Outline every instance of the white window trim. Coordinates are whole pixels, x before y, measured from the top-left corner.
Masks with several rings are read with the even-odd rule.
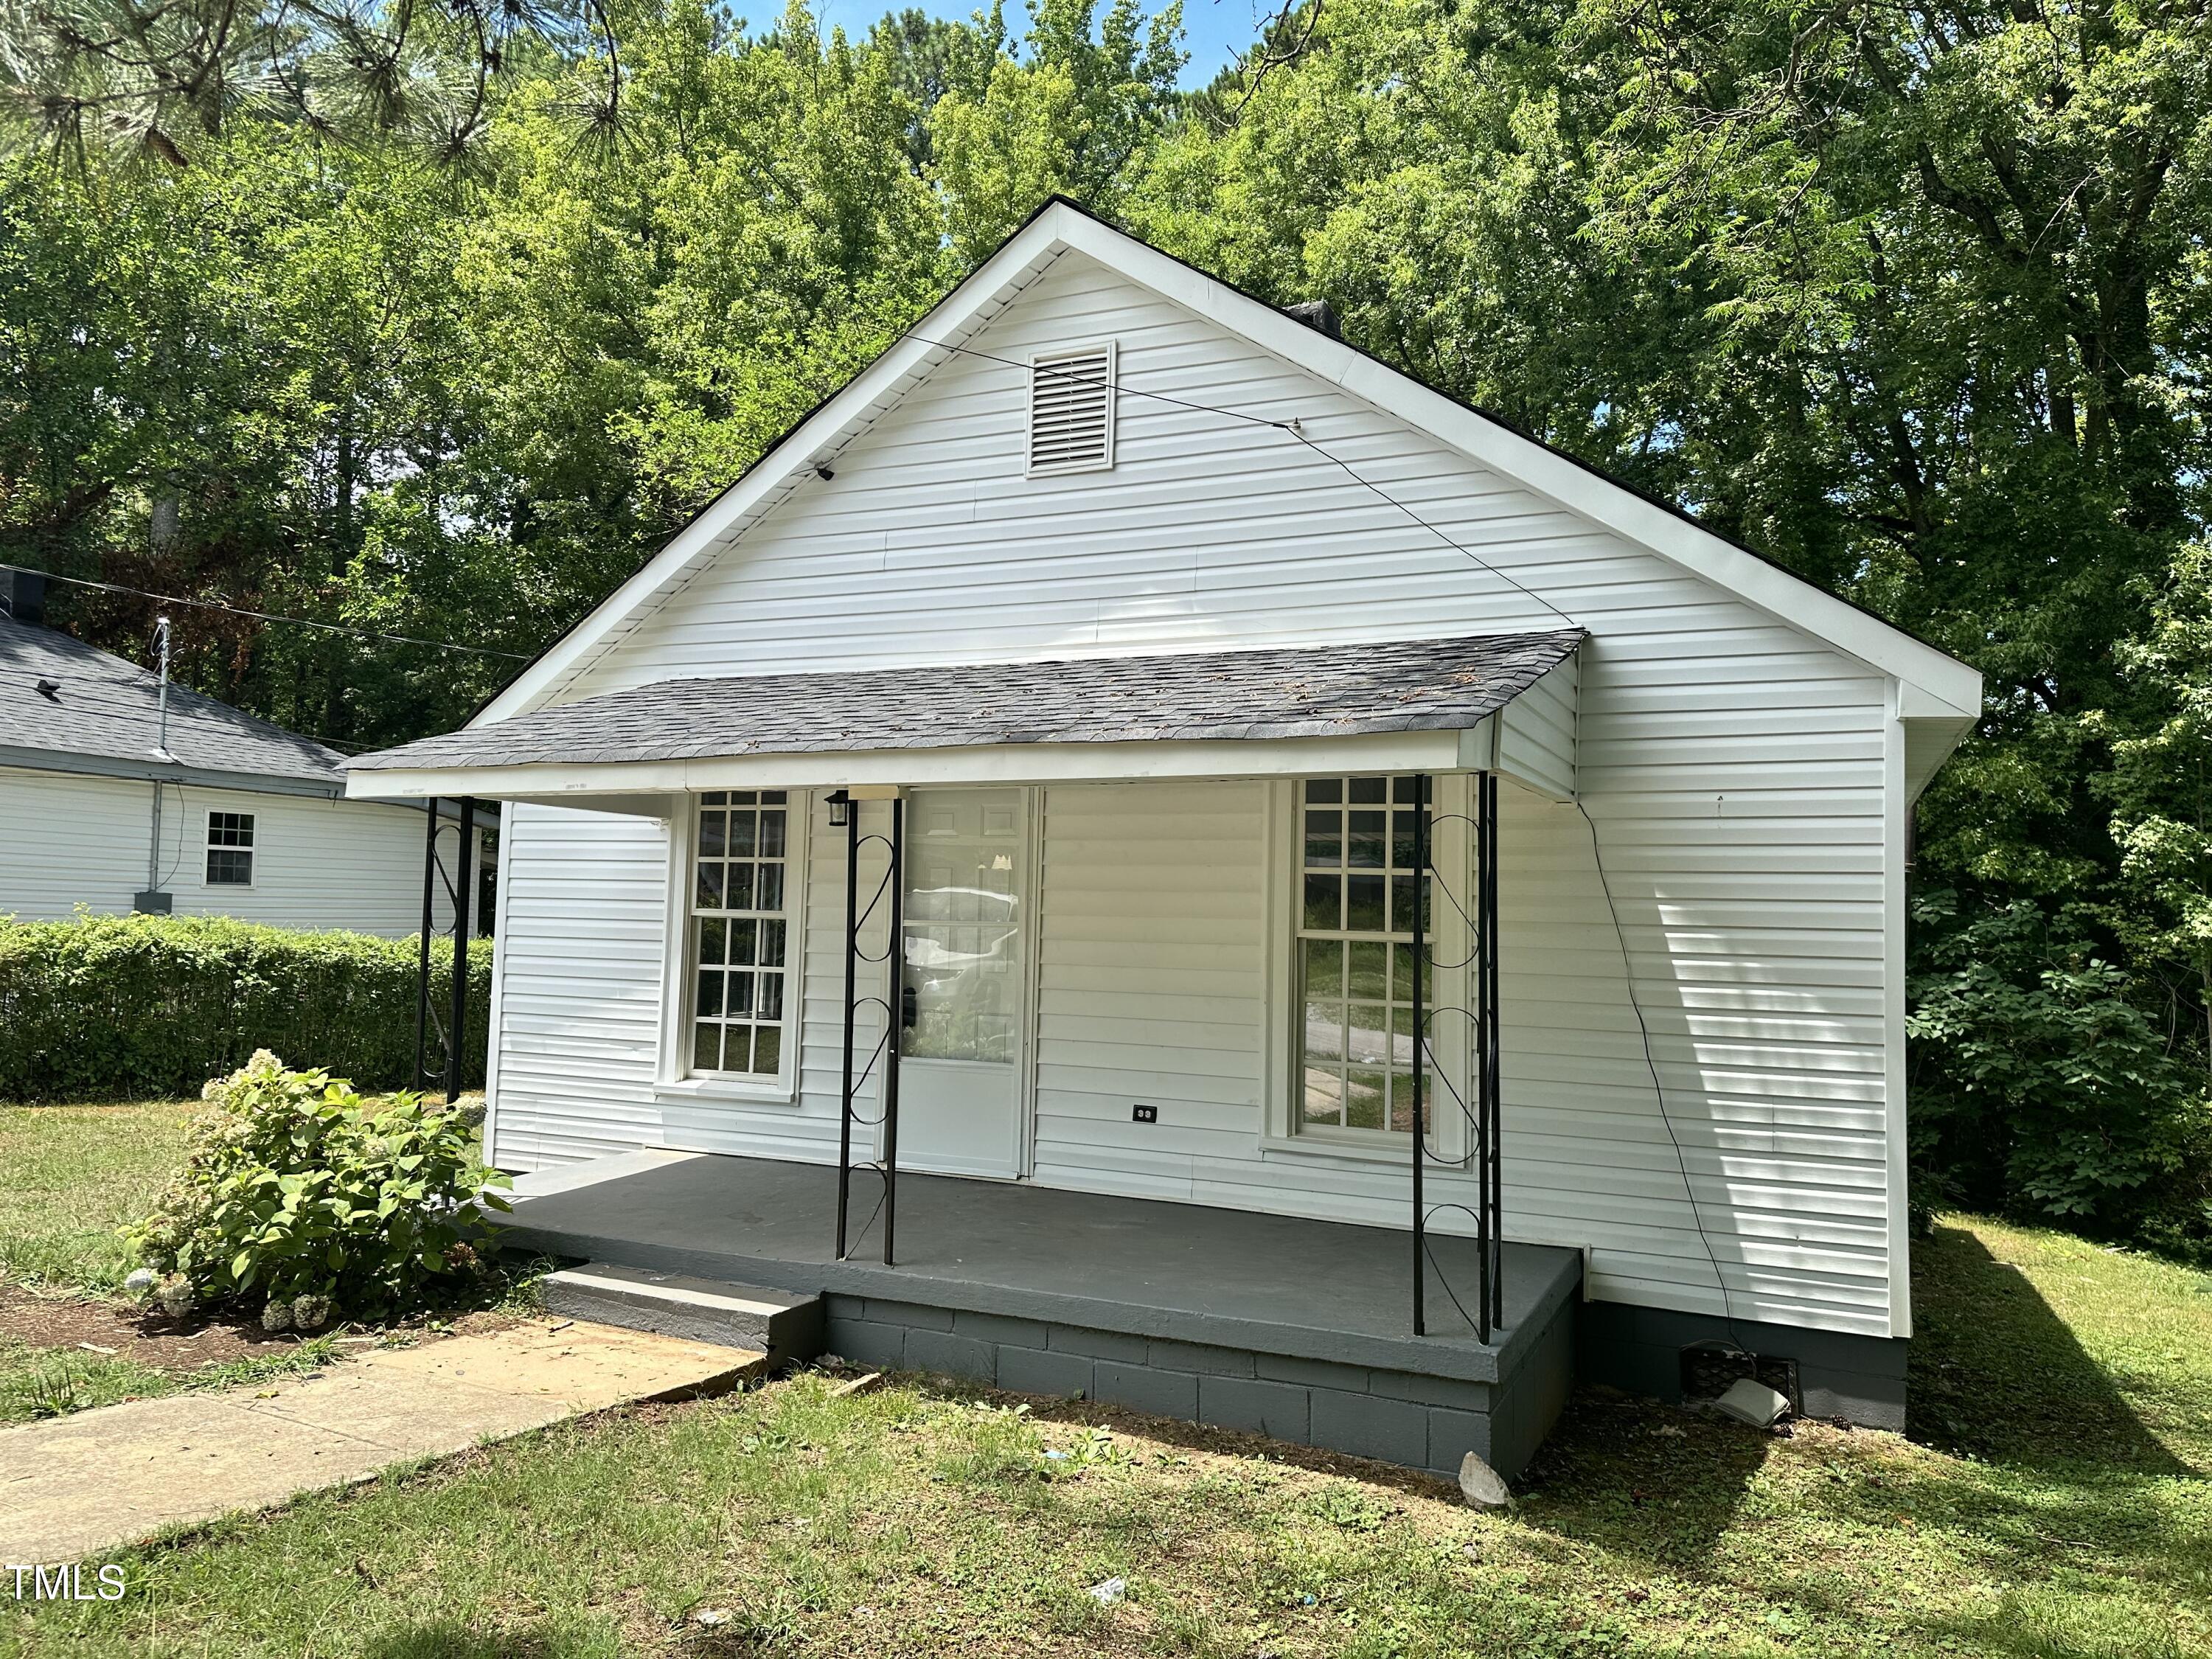
[[[693,866],[700,795],[695,792],[677,797],[669,823],[661,1030],[654,1088],[656,1097],[691,1102],[722,1102],[754,1106],[798,1106],[802,1062],[808,876],[815,805],[813,792],[787,789],[787,850],[786,860],[786,998],[779,1073],[775,1079],[750,1083],[734,1076],[689,1075],[693,977],[689,959]]]
[[[1405,1166],[1411,1159],[1411,1146],[1394,1131],[1296,1126],[1293,1091],[1302,1085],[1293,886],[1303,866],[1298,799],[1303,781],[1283,781],[1268,785],[1267,973],[1267,1045],[1261,1153],[1263,1158],[1304,1160],[1319,1158]],[[1470,774],[1431,775],[1432,861],[1440,872],[1463,871],[1467,876],[1452,896],[1468,907],[1474,884],[1473,789]],[[1468,1008],[1474,988],[1468,928],[1451,903],[1431,906],[1435,927],[1428,953],[1440,965],[1431,972],[1436,1006]],[[1448,1015],[1430,1024],[1438,1072],[1472,1103],[1474,1027],[1461,1015]],[[1431,1169],[1464,1164],[1472,1155],[1472,1137],[1466,1117],[1445,1093],[1440,1107],[1431,1105]]]
[[[261,838],[260,811],[210,806],[204,811],[198,872],[200,890],[212,893],[253,892],[257,888],[260,868]],[[245,882],[213,882],[208,879],[208,854],[217,851],[244,851],[249,854],[250,878]],[[249,848],[217,847],[213,843],[214,818],[219,812],[251,820],[253,844]]]
[[[1060,477],[1113,469],[1115,465],[1118,436],[1118,347],[1116,340],[1107,338],[1066,343],[1029,354],[1028,377],[1024,389],[1025,413],[1023,439],[1025,476],[1032,478]],[[1065,361],[1090,356],[1103,351],[1106,359],[1105,439],[1102,460],[1039,465],[1032,462],[1037,369]]]

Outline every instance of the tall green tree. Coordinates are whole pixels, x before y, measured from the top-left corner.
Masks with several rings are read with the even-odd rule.
[[[2202,1232],[2207,994],[2194,925],[2203,880],[2172,759],[2197,737],[2181,716],[2197,615],[2178,592],[2203,506],[2209,40],[2203,5],[1848,4],[1812,11],[1776,0],[1365,0],[1328,8],[1304,53],[1241,100],[1226,86],[1148,157],[1134,211],[1152,233],[1279,300],[1327,294],[1363,345],[1699,513],[1710,523],[1978,664],[1991,688],[1982,727],[1924,804],[1919,876],[1917,1110],[1933,1188],[2126,1229],[2152,1210]]]
[[[1810,9],[1770,0],[1289,0],[1257,52],[1207,89],[1183,95],[1175,9],[1037,0],[1018,41],[998,5],[963,23],[900,12],[849,38],[797,6],[750,30],[703,0],[611,0],[599,31],[515,15],[453,167],[390,119],[338,125],[239,96],[161,94],[179,155],[160,167],[0,162],[0,557],[375,629],[526,653],[553,638],[1054,191],[1065,191],[1269,299],[1330,298],[1358,343],[1657,495],[1981,666],[1991,691],[1979,730],[1923,802],[1913,901],[1915,1148],[1927,1193],[2195,1249],[2212,1239],[2205,1083],[2212,1070],[2212,843],[2202,779],[2212,675],[2204,388],[2212,331],[2212,55],[2207,0],[1923,0]],[[497,658],[310,635],[213,611],[179,618],[189,678],[306,731],[367,745],[454,723],[513,665]],[[434,79],[483,67],[462,11],[410,12],[405,60]],[[135,649],[151,607],[107,597],[70,602],[91,637]],[[16,89],[35,84],[38,29],[0,21]],[[161,14],[180,29],[227,11],[198,1]]]

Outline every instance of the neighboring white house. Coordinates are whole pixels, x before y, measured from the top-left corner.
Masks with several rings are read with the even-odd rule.
[[[148,670],[43,625],[42,584],[34,575],[0,574],[0,915],[23,921],[68,919],[80,906],[106,914],[151,908],[181,915],[219,915],[291,927],[407,935],[421,930],[424,884],[426,818],[422,805],[346,800],[337,752],[183,687],[169,686],[164,739],[158,678]],[[450,930],[453,907],[441,881],[433,889],[437,928]],[[453,864],[452,831],[441,837],[447,864]]]
[[[1906,831],[1914,798],[1978,716],[1975,671],[1633,491],[1060,202],[1051,204],[461,731],[348,763],[356,799],[492,798],[508,802],[502,846],[490,1153],[511,1169],[659,1146],[822,1163],[836,1158],[845,1044],[846,831],[831,827],[831,793],[855,793],[871,834],[902,799],[908,845],[900,1167],[1395,1227],[1408,1225],[1407,809],[1422,777],[1436,799],[1435,1002],[1465,1008],[1478,779],[1495,778],[1504,1229],[1510,1238],[1584,1251],[1586,1374],[1644,1375],[1599,1350],[1665,1352],[1734,1332],[1803,1364],[1809,1390],[1869,1420],[1895,1419],[1909,1332],[1904,986]],[[1477,1202],[1468,1131],[1441,1111],[1430,1194]],[[1465,1036],[1438,1042],[1438,1079],[1475,1090]]]

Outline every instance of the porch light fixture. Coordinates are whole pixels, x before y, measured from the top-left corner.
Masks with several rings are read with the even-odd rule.
[[[847,790],[841,788],[825,797],[830,826],[842,829],[849,824],[852,798]]]

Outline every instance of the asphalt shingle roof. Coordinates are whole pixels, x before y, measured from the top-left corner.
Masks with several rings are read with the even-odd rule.
[[[344,763],[349,769],[486,768],[547,763],[599,763],[793,753],[1055,743],[1292,738],[1465,728],[1504,705],[1573,652],[1585,635],[1573,630],[1261,650],[671,680],[587,699],[362,756]]]
[[[42,755],[86,761],[110,763],[136,776],[163,763],[155,751],[160,731],[158,678],[146,669],[53,629],[0,617],[0,763],[35,767]],[[166,748],[174,762],[193,770],[319,785],[336,794],[343,787],[338,752],[172,682],[169,690]],[[36,689],[42,679],[55,684],[51,696]]]

